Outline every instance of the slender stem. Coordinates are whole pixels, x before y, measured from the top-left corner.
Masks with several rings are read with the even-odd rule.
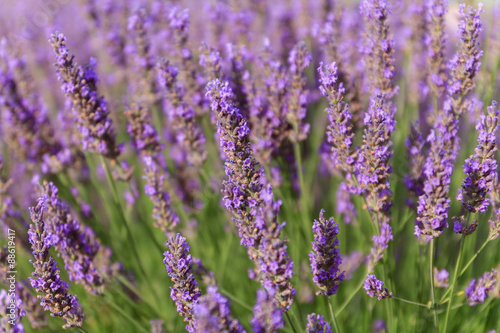
[[[346,300],[341,306],[339,310],[337,311],[336,316],[340,315],[340,314],[350,302],[363,286],[364,280],[365,279],[363,279],[356,289],[350,294]]]
[[[250,311],[253,312],[253,311],[252,307],[251,307],[239,299],[235,296],[224,289],[220,288],[219,287],[220,292],[226,296],[232,301],[236,303],[245,308],[245,309]]]
[[[285,314],[291,326],[294,333],[298,333],[297,332],[293,323],[288,313],[289,312],[285,312]]]
[[[447,306],[447,310],[446,312],[444,328],[443,332],[446,333],[447,331],[449,316],[450,311],[452,306],[456,284],[458,279],[458,273],[463,251],[465,235],[462,235],[460,243],[459,254],[457,260],[457,262],[455,268],[451,291],[450,301]]]
[[[77,330],[84,333],[88,333],[86,330],[80,327],[76,327]]]
[[[129,241],[134,255],[138,265],[144,277],[146,277],[146,273],[139,255],[137,249],[133,235],[124,213],[117,191],[115,184],[110,171],[109,167],[107,163],[101,155],[102,164],[105,170],[106,177],[112,191],[114,200],[118,213],[119,213],[125,227],[127,235]]]
[[[107,300],[109,305],[112,307],[124,317],[128,320],[138,328],[142,331],[146,333],[148,333],[150,332],[146,329],[136,320],[129,314],[124,311],[121,307],[117,305],[107,297],[103,295],[103,297]]]
[[[439,331],[439,327],[438,320],[436,304],[435,290],[434,279],[434,256],[435,238],[432,238],[431,243],[430,241],[429,258],[429,263],[430,261],[429,269],[431,288],[432,305],[433,311],[434,321],[434,325],[437,331]]]
[[[428,305],[421,303],[415,302],[400,298],[393,296],[392,298],[399,301],[414,305],[422,307],[429,308]]]
[[[297,165],[297,171],[299,179],[300,189],[301,193],[300,194],[300,201],[301,207],[302,223],[304,230],[304,236],[309,238],[309,240],[312,240],[312,231],[310,227],[309,228],[310,223],[309,218],[309,208],[307,200],[308,195],[306,194],[306,190],[303,173],[302,166],[302,160],[300,147],[300,143],[294,143],[294,152],[295,158]]]
[[[482,245],[480,248],[468,262],[461,271],[458,277],[458,278],[462,277],[465,272],[469,267],[475,260],[477,257],[491,240],[489,237]],[[451,289],[451,285],[447,290],[443,296],[440,301],[440,304],[442,304],[446,301],[446,297],[450,294]]]
[[[465,266],[461,271],[459,275],[459,278],[463,275],[468,268],[473,262],[476,258],[482,251],[491,240],[489,237],[482,245],[480,248],[468,262]]]
[[[330,314],[334,328],[336,333],[340,333],[336,319],[333,309],[331,298],[332,297],[327,297],[329,306]]]

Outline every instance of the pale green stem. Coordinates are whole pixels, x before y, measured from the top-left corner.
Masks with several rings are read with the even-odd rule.
[[[431,243],[430,241],[429,257],[430,265],[429,270],[430,276],[431,290],[432,304],[434,321],[434,325],[436,330],[439,331],[439,327],[438,320],[436,304],[435,290],[434,279],[434,256],[435,238],[432,238]]]
[[[443,332],[446,333],[447,331],[449,316],[453,301],[455,289],[458,278],[458,274],[459,268],[461,261],[464,244],[464,240],[465,236],[463,235],[462,235],[460,243],[459,253],[454,273],[454,276],[452,284],[451,292],[450,301],[448,304],[445,319],[444,329]]]
[[[329,306],[330,314],[334,328],[336,333],[340,333],[340,331],[337,323],[336,318],[334,313],[332,304],[331,299],[330,297],[326,297],[328,298],[328,302]]]

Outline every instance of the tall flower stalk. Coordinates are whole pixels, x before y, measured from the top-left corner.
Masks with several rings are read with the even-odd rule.
[[[227,82],[223,83],[216,79],[207,85],[207,95],[210,99],[212,111],[217,116],[217,125],[220,145],[227,157],[224,167],[228,178],[223,181],[223,201],[226,208],[233,214],[242,244],[246,247],[249,257],[256,265],[255,276],[270,295],[278,298],[281,307],[285,312],[290,308],[295,291],[290,281],[293,274],[293,263],[287,252],[286,239],[282,240],[280,235],[285,223],[279,224],[277,220],[281,201],[274,201],[271,185],[264,186],[261,181],[265,176],[263,169],[254,158],[249,139],[250,131],[246,120],[235,106],[233,102],[233,94]]]

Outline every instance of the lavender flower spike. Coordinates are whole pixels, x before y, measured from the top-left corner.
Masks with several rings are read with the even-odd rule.
[[[320,210],[319,221],[315,220],[313,224],[314,240],[312,244],[313,250],[309,255],[313,274],[313,280],[321,290],[317,292],[317,295],[324,294],[322,295],[330,296],[336,293],[340,282],[344,280],[344,272],[341,272],[339,267],[342,262],[338,248],[339,244],[337,236],[339,232],[338,224],[332,218],[326,219],[324,216],[324,210]]]
[[[87,291],[93,294],[98,294],[102,293],[105,282],[104,276],[98,270],[94,263],[97,255],[102,249],[92,229],[83,225],[77,220],[73,218],[69,210],[69,205],[58,198],[58,188],[51,182],[49,183],[45,181],[42,188],[40,200],[43,200],[47,218],[46,225],[47,237],[45,240],[46,245],[53,245],[58,254],[64,261],[65,268],[68,273],[70,281],[83,285]]]
[[[368,82],[370,82],[370,90],[372,94],[385,94],[386,98],[390,99],[396,94],[398,89],[394,85],[395,77],[394,54],[394,43],[389,33],[389,27],[388,22],[390,10],[390,4],[385,0],[366,0],[361,3],[360,8],[361,12],[364,16],[366,24],[365,42],[363,50],[365,66],[368,72]]]
[[[196,321],[196,333],[217,333],[221,332],[230,333],[241,333],[246,332],[236,319],[232,318],[230,314],[229,301],[217,291],[217,287],[213,286],[209,286],[207,290],[207,294],[200,298],[199,302],[193,308],[195,323]]]
[[[483,6],[480,2],[476,11],[471,7],[464,4],[460,4],[460,12],[461,18],[458,29],[459,34],[461,39],[459,45],[460,49],[452,59],[449,65],[451,71],[447,89],[450,96],[465,96],[474,89],[475,85],[474,79],[479,71],[481,63],[480,60],[484,52],[479,48],[479,33],[483,30],[480,15]],[[461,98],[453,98],[453,109],[456,114],[460,114],[467,109],[467,103],[464,104]]]
[[[367,275],[367,278],[364,283],[363,287],[366,291],[369,296],[373,298],[373,297],[377,297],[378,301],[386,298],[392,298],[393,294],[388,289],[383,287],[384,282],[380,280],[377,279],[375,275]]]
[[[332,333],[332,331],[330,325],[324,320],[324,316],[318,314],[312,313],[307,316],[307,320],[306,333]]]
[[[56,67],[58,78],[62,85],[62,90],[71,101],[72,109],[81,139],[82,149],[101,154],[107,158],[114,159],[120,154],[121,148],[115,144],[115,135],[111,119],[107,117],[109,112],[106,101],[103,96],[98,96],[97,85],[98,78],[95,70],[96,60],[91,58],[90,63],[84,67],[78,66],[73,56],[70,56],[66,45],[66,39],[63,34],[59,33],[51,34],[50,42],[54,49],[56,56]]]
[[[473,279],[470,281],[469,286],[465,290],[466,298],[471,306],[479,304],[484,302],[486,298],[490,296],[490,294],[494,289],[497,284],[500,283],[499,278],[499,272],[494,269],[490,272],[487,272],[477,280]]]
[[[189,251],[190,247],[185,238],[179,234],[168,239],[166,243],[167,250],[164,254],[164,261],[166,270],[174,285],[171,289],[171,297],[177,305],[177,312],[184,317],[184,321],[187,322],[186,330],[191,333],[195,333],[195,321],[193,315],[193,307],[198,303],[201,293],[197,282],[192,270],[193,261]]]
[[[227,82],[222,83],[218,80],[213,80],[207,87],[207,94],[210,98],[212,110],[217,118],[218,133],[220,140],[220,145],[227,157],[224,166],[228,179],[223,181],[223,201],[227,209],[234,215],[242,245],[246,246],[249,257],[256,265],[254,277],[258,278],[269,294],[278,298],[282,307],[285,311],[290,308],[295,291],[290,281],[293,274],[293,263],[287,252],[286,239],[280,239],[280,232],[286,223],[279,224],[277,220],[281,201],[274,201],[271,187],[262,185],[261,179],[265,178],[264,172],[254,157],[249,138],[250,130],[245,119],[233,103],[233,94]]]
[[[339,73],[335,61],[330,65],[325,65],[321,62],[318,71],[320,75],[320,81],[321,85],[319,89],[322,95],[328,99],[329,106],[326,110],[328,116],[329,124],[327,130],[327,138],[331,148],[331,156],[332,163],[335,168],[340,169],[349,174],[353,172],[354,164],[354,158],[352,148],[352,143],[354,135],[353,126],[351,123],[352,115],[349,110],[348,104],[344,102],[344,98],[345,90],[342,82],[339,81]]]
[[[444,62],[446,41],[445,30],[445,17],[447,10],[447,0],[436,0],[432,1],[427,1],[427,18],[429,22],[429,30],[425,36],[425,44],[427,45],[428,51],[427,61],[429,69],[428,76],[428,84],[434,96],[439,97],[444,93],[446,84],[446,67]]]
[[[477,120],[476,131],[478,131],[478,144],[475,150],[475,154],[470,156],[465,162],[463,171],[467,174],[467,178],[463,182],[457,196],[457,200],[461,200],[465,210],[472,213],[485,213],[489,205],[489,199],[485,198],[492,188],[494,179],[496,175],[497,163],[495,158],[495,154],[497,150],[496,137],[499,125],[499,112],[496,107],[497,103],[493,101],[492,105],[487,108],[487,115],[482,114],[479,120]]]
[[[277,332],[277,330],[284,327],[284,323],[282,315],[282,311],[279,309],[279,305],[277,301],[265,291],[260,288],[257,292],[256,304],[253,309],[254,311],[252,319],[250,321],[254,333],[270,333]]]
[[[28,233],[30,242],[35,260],[30,260],[35,269],[30,278],[32,287],[41,294],[36,297],[41,300],[40,305],[46,310],[50,311],[52,316],[62,317],[66,322],[62,328],[81,327],[84,317],[82,310],[75,295],[69,294],[67,282],[63,281],[59,274],[59,270],[56,265],[57,264],[49,254],[51,245],[46,243],[49,236],[44,219],[43,212],[46,209],[43,197],[38,203],[36,207],[31,208],[30,213],[33,224],[31,224]]]

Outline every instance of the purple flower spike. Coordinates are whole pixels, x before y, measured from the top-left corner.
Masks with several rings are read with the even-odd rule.
[[[109,112],[107,103],[103,96],[98,96],[97,86],[98,78],[95,70],[96,60],[91,58],[90,63],[84,67],[78,66],[72,55],[70,55],[66,45],[66,39],[63,34],[59,33],[51,34],[50,42],[54,49],[56,56],[56,67],[58,79],[62,84],[61,88],[71,102],[73,114],[80,134],[82,149],[88,151],[98,153],[110,159],[116,159],[120,153],[121,147],[117,146],[115,142],[115,135],[112,122],[108,116]]]
[[[405,143],[407,150],[407,158],[409,173],[405,175],[404,182],[408,190],[417,197],[423,194],[423,183],[425,179],[422,171],[425,163],[425,155],[424,146],[425,142],[419,129],[419,125],[418,122],[410,125],[410,134]],[[413,202],[411,202],[412,206]]]
[[[216,286],[209,286],[207,290],[207,294],[201,297],[198,303],[193,307],[194,318],[196,325],[196,333],[217,333],[221,332],[232,333],[241,333],[246,332],[239,322],[230,315],[230,304],[228,300],[218,292]]]
[[[328,99],[329,106],[326,110],[328,115],[329,123],[327,130],[327,138],[331,148],[331,153],[330,155],[332,163],[335,168],[340,169],[349,174],[354,171],[354,164],[355,158],[352,146],[354,135],[353,126],[351,122],[352,115],[349,111],[349,106],[343,101],[345,90],[343,86],[343,82],[339,82],[339,77],[338,68],[335,62],[330,65],[324,65],[321,62],[318,70],[320,77],[320,91],[322,95]]]
[[[433,238],[439,236],[448,225],[447,219],[450,206],[449,191],[450,183],[458,148],[458,140],[457,136],[458,128],[458,122],[451,110],[449,103],[446,103],[445,107],[442,113],[438,114],[436,122],[427,139],[430,145],[430,149],[424,165],[423,172],[425,179],[423,187],[423,194],[418,198],[417,216],[415,230],[414,234],[418,237],[422,235]]]
[[[324,316],[318,314],[312,313],[307,316],[307,320],[306,333],[332,333],[332,331],[330,325],[324,320]]]
[[[457,196],[457,200],[461,200],[463,208],[469,212],[474,213],[485,213],[489,205],[489,199],[486,197],[491,190],[496,176],[497,163],[495,158],[495,154],[497,150],[496,137],[499,125],[499,112],[497,109],[496,101],[493,101],[492,105],[487,108],[487,115],[483,115],[477,120],[476,131],[478,131],[478,144],[475,150],[475,154],[470,156],[465,162],[463,170],[467,177],[463,182]]]
[[[471,101],[461,98],[472,92],[475,87],[475,78],[478,74],[481,63],[483,52],[480,48],[480,38],[479,34],[483,29],[479,14],[483,11],[481,2],[476,10],[464,4],[460,4],[460,12],[461,18],[459,23],[458,30],[460,37],[459,49],[450,62],[448,66],[450,69],[450,77],[447,88],[449,96],[452,96],[452,110],[458,116],[470,108]]]
[[[375,275],[368,275],[367,278],[364,283],[363,287],[366,291],[368,296],[372,297],[376,297],[379,301],[380,300],[387,298],[392,298],[393,294],[388,289],[383,287],[384,282],[380,280],[377,279]]]
[[[360,4],[360,9],[365,19],[366,25],[366,29],[364,46],[362,50],[364,57],[365,67],[368,73],[368,82],[370,82],[371,94],[385,94],[387,99],[391,99],[397,92],[397,87],[394,86],[395,77],[394,42],[390,34],[388,22],[390,11],[390,6],[388,2],[384,0],[365,0]]]
[[[46,221],[46,225],[47,237],[45,241],[47,245],[53,245],[55,249],[64,262],[65,268],[68,273],[70,281],[83,285],[87,291],[93,294],[102,294],[105,282],[104,275],[98,271],[106,268],[104,267],[96,267],[96,258],[100,252],[104,251],[91,228],[82,224],[77,220],[73,218],[69,210],[68,204],[60,199],[58,195],[58,188],[51,182],[49,183],[45,181],[42,188],[40,201],[44,202]]]
[[[164,261],[166,270],[174,285],[171,289],[171,298],[177,305],[177,312],[184,317],[187,323],[186,330],[191,333],[195,333],[195,321],[193,315],[193,308],[198,303],[201,293],[197,282],[192,270],[193,261],[189,251],[190,247],[185,238],[179,234],[168,239],[166,243],[167,250],[164,254]]]
[[[241,244],[245,246],[250,259],[254,261],[256,267],[253,274],[267,291],[279,300],[279,304],[286,312],[291,306],[295,292],[290,280],[293,274],[293,262],[287,252],[286,239],[279,238],[285,223],[277,223],[281,201],[274,201],[272,188],[261,183],[261,179],[265,179],[264,171],[255,160],[249,138],[250,132],[247,121],[233,103],[234,96],[227,82],[223,83],[218,80],[214,80],[207,85],[207,95],[210,99],[212,111],[216,115],[220,147],[227,157],[224,166],[228,179],[223,181],[223,201],[226,208],[233,213],[241,240]]]
[[[434,284],[436,287],[443,288],[448,288],[449,284],[449,273],[444,269],[438,270],[435,266],[434,268]]]
[[[277,332],[277,330],[284,327],[283,315],[282,311],[279,307],[279,305],[275,298],[268,294],[265,290],[259,289],[257,292],[256,304],[253,309],[254,311],[252,319],[250,321],[252,328],[253,332],[258,333],[268,333]]]
[[[316,294],[330,296],[337,293],[340,282],[344,280],[344,272],[341,272],[339,267],[342,262],[338,248],[339,244],[337,236],[339,232],[338,224],[332,218],[326,219],[324,216],[324,210],[320,210],[319,221],[315,220],[313,224],[314,240],[312,244],[313,250],[309,255],[313,276],[313,281],[317,284],[320,289]]]
[[[41,300],[40,304],[45,311],[50,311],[51,316],[62,317],[66,322],[62,327],[64,328],[75,327],[79,327],[83,324],[84,315],[77,298],[68,292],[69,287],[67,282],[62,280],[54,259],[48,254],[51,247],[51,236],[47,230],[43,214],[46,209],[45,204],[45,200],[43,197],[38,203],[36,207],[32,207],[30,211],[31,218],[33,222],[30,226],[28,233],[34,259],[29,261],[33,264],[35,270],[30,278],[31,285],[40,295],[36,296]]]
[[[465,289],[466,299],[468,300],[470,307],[484,302],[487,297],[489,297],[491,292],[495,289],[497,284],[500,283],[499,277],[500,278],[499,272],[495,268],[491,272],[487,272],[482,276],[478,279],[472,279],[469,284],[469,287]]]
[[[429,22],[429,28],[425,37],[425,44],[427,45],[428,53],[427,59],[428,67],[428,84],[434,96],[439,97],[443,94],[445,90],[447,77],[446,73],[445,56],[446,39],[445,30],[445,16],[447,12],[448,2],[447,0],[435,0],[433,1],[427,1],[427,19]]]

